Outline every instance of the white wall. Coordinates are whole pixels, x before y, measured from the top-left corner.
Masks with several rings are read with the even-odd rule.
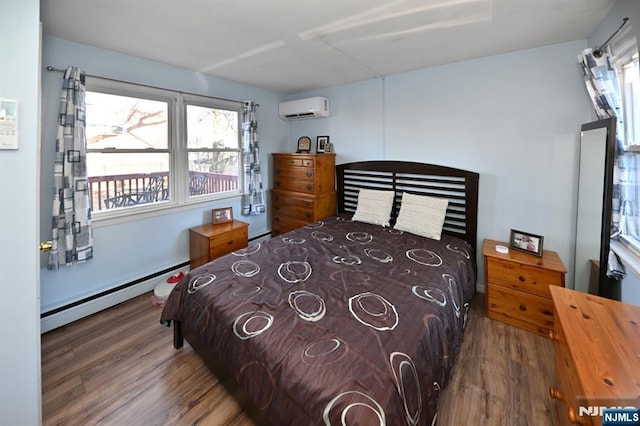
[[[331,98],[331,118],[291,123],[290,137],[293,142],[301,135],[329,135],[337,153],[337,162],[378,159],[409,160],[459,167],[480,173],[479,218],[479,248],[485,238],[507,241],[511,227],[544,236],[544,248],[558,252],[568,270],[567,283],[572,286],[575,228],[577,175],[577,152],[581,124],[590,121],[590,105],[577,64],[577,55],[587,44],[582,40],[425,69],[373,80],[294,95],[288,98],[319,95]],[[484,281],[481,255],[478,255],[480,283]]]
[[[249,237],[259,236],[271,230],[268,215],[245,217],[240,215],[240,197],[202,204],[186,211],[174,212],[146,219],[133,219],[125,223],[106,226],[94,221],[94,258],[84,264],[53,271],[46,270],[46,257],[42,256],[41,273],[42,311],[46,312],[187,261],[189,257],[188,246],[188,228],[210,221],[210,210],[215,207],[232,206],[238,219],[249,222]],[[283,150],[287,141],[288,125],[277,117],[277,106],[283,96],[273,92],[134,57],[49,36],[43,36],[43,68],[49,65],[63,69],[70,65],[77,65],[88,74],[134,82],[170,89],[235,100],[253,99],[259,104],[258,113],[261,158],[265,188],[269,187],[269,152]],[[54,146],[62,73],[43,70],[42,81],[43,135],[41,188],[41,220],[44,225],[50,224]],[[42,240],[50,239],[51,231],[43,226],[41,232]]]
[[[40,424],[41,418],[39,291],[38,215],[39,201],[36,195],[38,188],[38,162],[39,140],[38,136],[39,38],[39,0],[23,0],[18,2],[3,2],[0,14],[0,98],[18,99],[19,103],[19,149],[15,151],[0,151],[0,234],[3,238],[0,260],[0,340],[2,347],[0,351],[0,424],[28,426]]]

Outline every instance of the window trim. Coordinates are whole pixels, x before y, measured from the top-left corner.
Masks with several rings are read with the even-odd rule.
[[[623,115],[623,120],[625,124],[625,150],[637,152],[640,151],[640,122],[631,120],[630,124],[626,118],[634,116],[632,112],[640,112],[640,104],[635,104],[639,100],[633,96],[633,87],[639,93],[636,97],[640,98],[640,62],[638,56],[638,51],[636,50],[635,54],[626,59],[626,61],[621,61],[620,72],[620,77],[622,81],[621,88]],[[639,74],[635,80],[628,81],[626,75],[629,71],[627,68],[635,63],[635,67]]]
[[[169,156],[169,187],[172,188],[170,201],[137,205],[120,209],[104,210],[92,212],[92,224],[97,227],[105,226],[194,209],[201,205],[227,199],[240,199],[244,189],[244,174],[242,138],[242,102],[202,95],[192,94],[135,83],[87,75],[85,82],[86,91],[147,99],[168,103],[168,149],[154,149],[153,152],[167,152]],[[194,197],[189,195],[188,160],[186,117],[186,105],[196,105],[205,107],[231,110],[238,114],[238,148],[229,150],[238,153],[238,190],[202,195]],[[137,150],[116,149],[115,153],[141,152]],[[115,150],[87,150],[92,153],[107,152],[113,153]],[[177,175],[183,176],[180,180]]]

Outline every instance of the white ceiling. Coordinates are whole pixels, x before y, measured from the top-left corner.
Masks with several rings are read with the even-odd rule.
[[[485,56],[587,38],[616,0],[171,0],[41,0],[41,17],[44,33],[65,39],[153,60],[283,93],[291,93],[332,86]]]

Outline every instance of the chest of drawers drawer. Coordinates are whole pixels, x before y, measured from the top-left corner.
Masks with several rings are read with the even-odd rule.
[[[302,227],[310,223],[309,221],[293,218],[282,215],[274,215],[273,219],[272,230],[273,235],[279,235],[286,232]]]
[[[492,283],[512,288],[533,294],[540,295],[550,298],[551,296],[549,286],[554,285],[559,286],[563,286],[563,275],[559,272],[526,265],[517,262],[507,261],[500,259],[488,258],[488,281]]]
[[[580,385],[575,374],[576,369],[568,347],[566,339],[562,330],[562,325],[556,321],[554,332],[552,336],[555,343],[555,394],[551,392],[552,397],[561,400],[563,404],[562,408],[577,407],[577,403],[576,396],[582,394]],[[566,412],[560,410],[558,417],[561,425],[567,424],[568,417]]]
[[[277,192],[273,197],[273,212],[277,215],[282,215],[307,221],[311,221],[314,214],[314,198],[307,198],[284,194],[280,196]]]
[[[292,179],[308,181],[314,181],[315,175],[315,171],[313,168],[291,167],[285,167],[281,168],[276,168],[274,171],[274,175],[276,179]]]
[[[290,179],[282,178],[276,178],[274,184],[274,188],[282,190],[295,192],[309,194],[314,195],[316,187],[314,181],[307,181]]]
[[[489,318],[496,319],[503,322],[508,323],[538,334],[548,336],[549,331],[553,330],[553,305],[551,299],[511,289],[507,287],[496,286],[491,288],[491,290],[488,295],[487,314]]]
[[[284,156],[274,159],[274,170],[296,167],[300,167],[313,168],[315,164],[314,158],[305,158],[301,157],[299,158],[282,155]]]

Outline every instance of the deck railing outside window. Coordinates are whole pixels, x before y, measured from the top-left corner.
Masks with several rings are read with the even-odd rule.
[[[89,177],[90,191],[90,205],[93,213],[115,208],[121,208],[150,203],[168,201],[171,197],[168,172],[157,172],[145,174],[136,173],[132,174],[100,176]],[[189,179],[189,188],[190,196],[194,196],[238,190],[238,176],[201,172],[190,172]]]

